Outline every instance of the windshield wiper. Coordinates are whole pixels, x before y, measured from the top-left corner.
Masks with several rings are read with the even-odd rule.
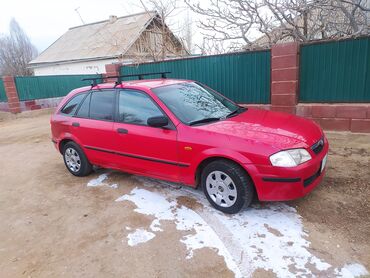
[[[189,122],[190,127],[191,126],[196,124],[205,123],[211,122],[214,121],[218,121],[221,119],[216,117],[215,117],[212,117],[208,118],[204,118],[202,119]]]
[[[226,118],[228,118],[239,114],[247,110],[247,109],[243,107],[239,107],[233,111],[227,115],[226,114]]]

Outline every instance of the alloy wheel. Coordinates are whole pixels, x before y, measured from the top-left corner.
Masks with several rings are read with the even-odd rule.
[[[64,155],[67,166],[72,172],[77,172],[80,170],[81,166],[81,161],[80,157],[78,153],[75,149],[71,148],[67,148]]]
[[[213,171],[207,176],[206,183],[206,188],[207,192],[212,200],[219,206],[224,207],[231,207],[236,202],[237,198],[237,190],[235,184],[229,175],[221,171]]]

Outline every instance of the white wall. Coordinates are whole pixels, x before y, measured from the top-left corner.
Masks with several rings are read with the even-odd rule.
[[[34,76],[47,75],[61,75],[86,74],[105,73],[105,65],[117,62],[119,61],[116,59],[107,59],[105,60],[101,60],[85,62],[71,63],[62,64],[58,65],[53,65],[35,68],[34,69]]]

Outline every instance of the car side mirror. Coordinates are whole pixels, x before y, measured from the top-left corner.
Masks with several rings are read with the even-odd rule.
[[[151,117],[147,119],[147,124],[152,127],[163,127],[167,125],[168,125],[169,122],[167,117],[163,116],[154,116],[156,117]]]

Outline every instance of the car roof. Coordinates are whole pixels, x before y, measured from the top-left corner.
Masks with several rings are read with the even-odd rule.
[[[160,79],[150,79],[140,80],[124,81],[123,80],[121,84],[117,85],[114,83],[102,83],[97,85],[93,87],[89,86],[78,88],[73,91],[74,94],[77,93],[85,91],[91,89],[109,89],[116,88],[135,87],[139,89],[142,88],[149,88],[149,89],[175,84],[190,82],[192,82],[191,80],[171,79],[164,78]]]

